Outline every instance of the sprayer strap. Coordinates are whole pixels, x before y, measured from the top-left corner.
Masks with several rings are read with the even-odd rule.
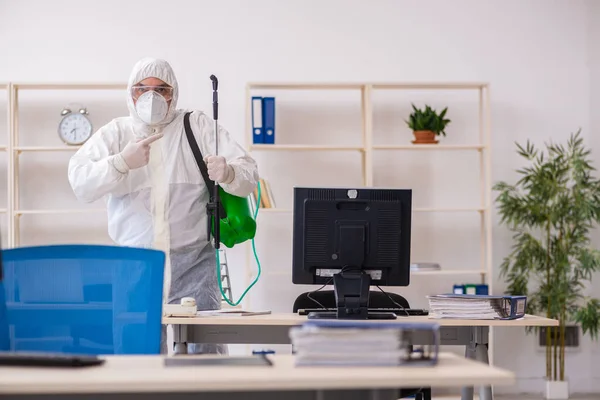
[[[201,151],[194,136],[190,123],[190,116],[191,112],[187,112],[184,116],[184,127],[187,138],[196,162],[207,187],[211,201],[213,200],[214,189],[215,185],[214,181],[210,180],[208,173],[206,164],[203,159]],[[221,202],[219,213],[221,218],[225,218],[227,215]]]

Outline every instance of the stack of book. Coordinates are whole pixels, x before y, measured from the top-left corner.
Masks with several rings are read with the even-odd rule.
[[[259,182],[260,182],[261,193],[260,194],[260,204],[258,204],[258,208],[274,208],[276,207],[274,198],[271,189],[270,185],[264,178],[260,178]],[[249,199],[252,212],[256,211],[258,196],[258,187],[251,194]]]
[[[430,323],[422,324],[376,321],[372,322],[364,321],[338,320],[311,320],[299,327],[295,327],[290,330],[290,337],[296,355],[295,362],[297,366],[395,366],[404,365],[409,363],[413,365],[424,364],[433,365],[437,363],[437,359],[439,344],[439,329],[437,324]],[[425,334],[430,334],[432,345],[415,351],[412,341],[412,337],[421,337]]]
[[[428,296],[429,304],[429,314],[430,318],[480,319],[514,319],[524,317],[525,313],[527,296],[499,296],[479,295],[457,294],[445,294],[441,295]]]
[[[419,272],[428,271],[437,271],[441,270],[441,268],[440,264],[436,263],[424,262],[419,262],[415,263],[411,263],[410,267],[411,271]]]

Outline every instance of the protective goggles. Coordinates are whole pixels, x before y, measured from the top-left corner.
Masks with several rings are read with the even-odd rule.
[[[137,85],[132,87],[131,92],[133,99],[137,100],[140,96],[149,91],[153,91],[161,95],[168,101],[172,99],[173,93],[173,88],[169,86],[155,86]]]

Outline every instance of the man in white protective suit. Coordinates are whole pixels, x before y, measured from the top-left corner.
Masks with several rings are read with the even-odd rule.
[[[115,119],[99,129],[69,161],[68,176],[72,189],[79,200],[90,203],[102,198],[107,202],[109,236],[119,245],[161,249],[167,254],[165,273],[165,298],[170,303],[179,303],[182,297],[195,298],[199,310],[212,310],[221,308],[221,296],[217,280],[215,249],[207,235],[207,216],[206,206],[209,201],[209,193],[195,160],[184,130],[184,114],[190,110],[176,109],[179,89],[172,67],[165,60],[146,58],[136,62],[128,82],[127,97],[129,116]],[[223,190],[233,195],[245,197],[252,193],[258,182],[257,164],[231,136],[225,129],[219,127],[219,155],[215,156],[214,120],[201,111],[193,111],[190,117],[191,128],[207,165],[210,179],[219,183]],[[188,353],[227,353],[226,346],[215,344],[188,344]],[[163,327],[163,342],[161,351],[166,351],[165,331]]]

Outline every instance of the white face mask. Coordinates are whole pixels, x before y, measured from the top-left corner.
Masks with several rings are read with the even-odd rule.
[[[136,111],[140,119],[147,124],[152,125],[159,123],[167,116],[169,105],[163,96],[153,91],[149,91],[138,97],[136,104]]]

